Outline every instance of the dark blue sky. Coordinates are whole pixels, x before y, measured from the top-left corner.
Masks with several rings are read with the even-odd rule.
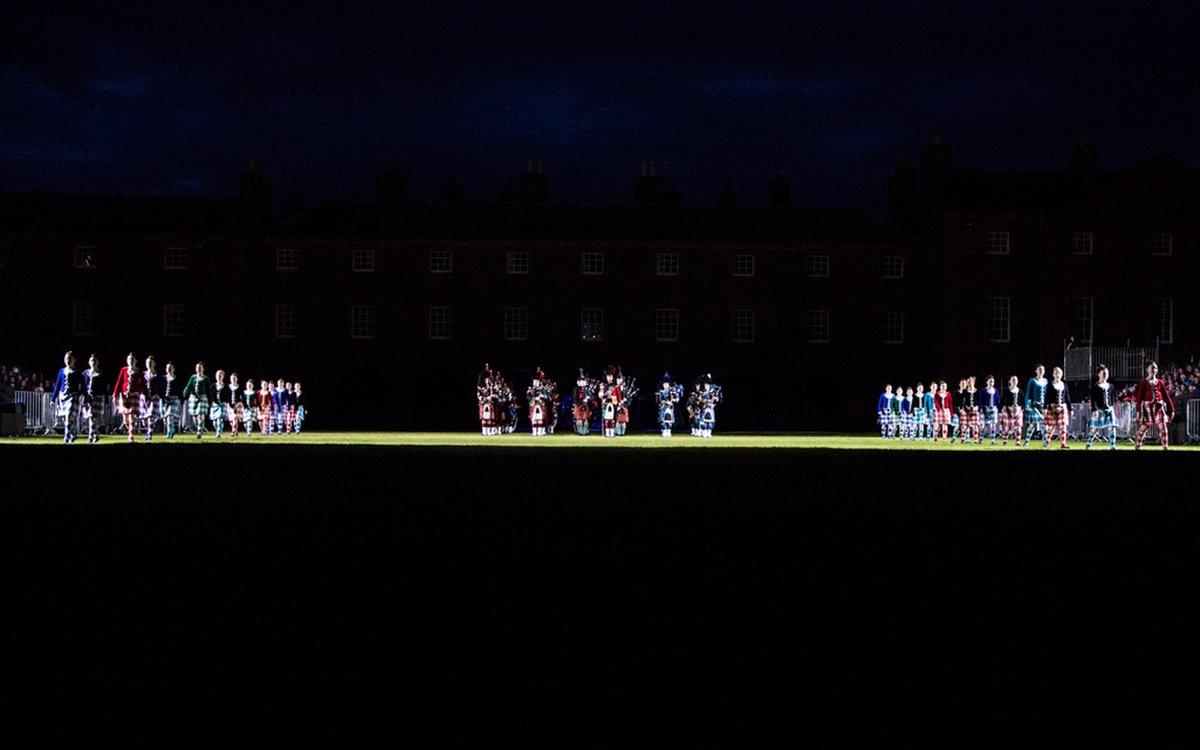
[[[611,3],[585,12],[566,4],[355,4],[354,10],[243,3],[241,7],[162,5],[84,13],[46,9],[8,13],[0,30],[0,188],[9,191],[41,187],[58,192],[230,194],[240,165],[253,155],[265,164],[280,196],[294,188],[307,205],[327,197],[367,197],[375,167],[386,158],[400,161],[415,199],[431,198],[454,176],[470,200],[491,200],[531,153],[544,160],[555,200],[626,201],[640,160],[653,157],[689,203],[712,203],[726,174],[748,204],[765,202],[766,183],[779,167],[787,170],[797,199],[816,205],[851,205],[879,212],[884,182],[898,154],[914,157],[935,127],[952,146],[956,165],[995,168],[1058,168],[1078,133],[1093,135],[1105,168],[1118,168],[1163,151],[1200,165],[1200,73],[1194,36],[1200,18],[1184,3],[1060,4],[1013,2],[920,4],[783,2],[679,7]]]

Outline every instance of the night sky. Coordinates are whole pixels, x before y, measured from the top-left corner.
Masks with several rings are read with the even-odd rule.
[[[0,27],[0,190],[225,195],[235,191],[237,171],[253,155],[266,165],[280,199],[293,189],[307,206],[325,198],[367,198],[379,162],[396,159],[408,175],[410,197],[430,200],[454,177],[469,200],[491,200],[532,154],[547,165],[552,201],[628,202],[639,163],[651,157],[688,203],[712,203],[726,175],[747,203],[765,203],[766,182],[782,167],[792,180],[794,198],[813,205],[850,205],[880,213],[884,183],[898,154],[914,157],[936,127],[952,146],[956,165],[998,169],[1060,168],[1075,136],[1087,132],[1100,147],[1102,168],[1120,168],[1162,151],[1200,165],[1200,77],[1195,34],[1200,18],[1183,3],[1072,4],[1072,10],[1049,11],[1036,2],[932,4],[779,2],[744,10],[735,2],[685,9],[631,2],[583,12],[566,4],[496,4],[481,8],[449,3],[301,10],[250,2],[224,10],[174,3],[154,9],[78,12],[8,9]]]

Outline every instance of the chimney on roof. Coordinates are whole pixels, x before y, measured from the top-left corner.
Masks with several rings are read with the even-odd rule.
[[[1098,173],[1098,150],[1088,135],[1081,135],[1076,141],[1073,149],[1068,158],[1069,172],[1076,177],[1089,179]]]
[[[406,178],[396,161],[386,161],[380,167],[375,176],[375,199],[381,201],[406,201]]]
[[[717,197],[717,204],[720,206],[737,206],[739,203],[739,196],[733,187],[731,178],[726,177],[724,181],[723,186]]]
[[[464,195],[459,187],[455,178],[451,177],[447,184],[443,187],[440,196],[440,200],[445,203],[462,203],[464,199]]]
[[[255,229],[264,227],[270,224],[272,220],[271,189],[270,181],[261,165],[252,157],[240,176],[239,187],[239,199],[242,221],[245,229]]]
[[[935,130],[931,138],[930,144],[923,151],[921,157],[921,187],[925,193],[938,195],[944,191],[947,183],[951,165],[950,147],[943,142],[939,132]]]
[[[540,203],[548,201],[548,178],[541,159],[528,158],[525,172],[521,175],[519,185],[519,200],[524,203]]]
[[[640,173],[635,182],[635,190],[634,203],[639,204],[657,204],[662,202],[662,182],[659,176],[656,163],[652,160],[644,161],[640,164]]]
[[[769,206],[789,206],[791,198],[790,181],[786,178],[781,168],[769,184],[768,199]]]

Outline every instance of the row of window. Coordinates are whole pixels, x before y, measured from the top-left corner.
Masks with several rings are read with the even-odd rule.
[[[1160,232],[1151,234],[1147,240],[1151,255],[1156,256],[1171,256],[1173,252],[1173,234]],[[1071,254],[1075,255],[1088,256],[1092,255],[1094,250],[1094,233],[1089,231],[1078,231],[1071,234]],[[1006,231],[991,231],[988,236],[988,253],[994,255],[1009,255],[1011,250],[1011,234]]]
[[[1071,335],[1078,344],[1092,344],[1094,328],[1094,297],[1072,297],[1071,304]],[[988,330],[989,341],[997,343],[1008,343],[1011,339],[1011,297],[991,297],[989,301]],[[1152,299],[1151,320],[1151,333],[1163,344],[1173,343],[1173,299],[1166,296]]]
[[[377,309],[376,305],[352,305],[350,312],[350,337],[356,339],[373,339],[376,333]],[[595,342],[605,340],[605,308],[582,308],[580,312],[580,341]],[[661,342],[677,342],[680,337],[680,312],[678,308],[658,308],[655,312],[655,340]],[[299,334],[299,319],[298,306],[294,304],[277,304],[274,308],[274,333],[277,338],[296,338]],[[529,315],[526,307],[507,307],[503,317],[503,335],[506,340],[521,341],[529,337]],[[428,338],[435,340],[448,340],[452,338],[453,316],[451,306],[430,306],[428,310]],[[735,343],[754,343],[756,335],[756,319],[754,310],[738,309],[731,312],[731,340]],[[807,343],[830,343],[830,311],[826,309],[808,310]],[[184,336],[186,306],[181,303],[168,303],[163,306],[162,331],[165,338]],[[75,302],[73,306],[73,332],[75,336],[94,336],[96,314],[94,302]],[[882,341],[886,344],[903,344],[905,335],[905,319],[903,311],[888,310],[884,312]]]

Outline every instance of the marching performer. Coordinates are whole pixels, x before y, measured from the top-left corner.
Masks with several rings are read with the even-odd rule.
[[[209,408],[209,418],[213,425],[215,437],[220,439],[225,423],[226,417],[231,407],[232,400],[230,388],[225,381],[225,372],[219,368],[215,373],[215,381],[212,386],[213,398]]]
[[[1057,434],[1062,449],[1068,448],[1068,430],[1070,421],[1071,407],[1069,389],[1063,379],[1064,372],[1061,367],[1055,366],[1052,371],[1052,381],[1048,390],[1047,405],[1045,412],[1045,435],[1043,447],[1048,446],[1052,435]]]
[[[287,405],[286,424],[287,430],[290,434],[295,432],[295,424],[297,411],[295,400],[295,388],[292,382],[285,383],[287,399]]]
[[[931,380],[929,387],[925,394],[924,401],[925,415],[924,430],[928,439],[932,439],[935,437],[934,428],[935,405],[934,398],[938,387],[936,381]]]
[[[197,362],[194,369],[194,374],[190,376],[181,395],[188,405],[188,411],[192,418],[197,439],[201,439],[205,420],[209,413],[210,402],[213,398],[213,386],[212,381],[205,373],[205,362]]]
[[[1035,376],[1028,381],[1025,393],[1025,430],[1024,445],[1028,446],[1032,434],[1036,431],[1041,433],[1044,440],[1046,440],[1045,416],[1048,382],[1045,376],[1045,368],[1040,363],[1035,369]]]
[[[1090,429],[1085,448],[1091,449],[1094,438],[1101,433],[1107,433],[1110,450],[1116,450],[1115,392],[1112,384],[1108,381],[1109,371],[1105,365],[1101,364],[1097,369],[1096,378],[1091,387],[1091,412]]]
[[[614,437],[616,434],[616,428],[615,424],[618,413],[625,400],[622,383],[623,377],[620,377],[620,369],[614,365],[610,365],[605,369],[603,378],[599,384],[597,394],[599,400],[602,420],[606,404],[611,401],[613,405],[614,415]]]
[[[884,391],[879,397],[877,405],[877,415],[881,433],[881,437],[885,439],[890,439],[892,435],[892,421],[893,417],[892,402],[894,397],[892,384],[886,384]]]
[[[937,392],[934,397],[934,443],[940,438],[949,438],[949,430],[953,405],[952,398],[948,390],[948,385],[946,381],[940,381]]]
[[[702,378],[697,378],[693,384],[693,390],[689,394],[688,399],[685,406],[688,414],[691,431],[691,435],[699,438],[700,434],[699,422],[700,418]]]
[[[242,401],[244,409],[243,416],[247,436],[250,437],[254,434],[257,414],[258,410],[258,393],[255,387],[255,380],[252,378],[248,378],[244,389],[242,393]]]
[[[84,388],[84,397],[82,409],[82,417],[87,420],[88,436],[88,443],[98,443],[100,431],[103,426],[107,397],[97,355],[92,354],[89,359],[89,369],[83,372]]]
[[[1152,426],[1157,426],[1160,444],[1165,451],[1169,447],[1169,427],[1174,418],[1175,408],[1170,394],[1164,382],[1157,377],[1158,369],[1156,362],[1152,361],[1146,365],[1145,376],[1136,386],[1134,394],[1139,421],[1135,439],[1135,449],[1141,449],[1147,430]]]
[[[300,434],[302,429],[302,425],[306,415],[306,409],[305,398],[302,389],[302,383],[296,380],[294,388],[293,401],[296,409],[295,422],[295,434]]]
[[[85,388],[83,375],[75,367],[76,359],[72,351],[68,351],[63,356],[64,366],[58,372],[53,392],[53,401],[56,406],[58,416],[63,420],[64,444],[74,443],[78,433],[78,419]]]
[[[1009,378],[1009,384],[1003,393],[1002,408],[1002,422],[1003,442],[1005,446],[1010,438],[1014,441],[1014,445],[1021,445],[1023,433],[1023,410],[1022,406],[1023,400],[1018,376],[1014,375]]]
[[[982,423],[982,430],[980,433],[979,442],[981,445],[986,434],[990,439],[990,444],[994,446],[996,441],[999,422],[999,412],[1001,400],[1001,394],[995,386],[995,376],[988,374],[985,387],[980,395],[980,411]]]
[[[622,372],[619,368],[616,380],[620,399],[617,408],[616,436],[623,436],[626,432],[630,417],[628,404],[637,394],[636,379],[632,377],[627,384]]]
[[[259,424],[261,435],[265,437],[269,435],[273,421],[273,408],[274,400],[271,386],[268,380],[262,379],[260,383],[260,388],[255,395],[256,405],[256,417]]]
[[[581,367],[578,373],[575,388],[572,393],[572,413],[576,435],[585,436],[589,434],[594,402],[596,395],[596,383],[586,375]]]
[[[702,379],[699,402],[699,430],[701,438],[711,438],[715,425],[715,407],[723,401],[722,387],[713,383],[711,374],[705,374]]]
[[[239,430],[239,425],[243,421],[245,413],[245,398],[241,387],[238,372],[231,372],[228,390],[227,418],[230,428],[231,438],[237,438]]]
[[[960,392],[960,427],[961,437],[960,444],[966,444],[972,441],[974,435],[974,440],[981,443],[980,424],[979,391],[976,387],[976,376],[970,376],[963,382],[964,386]]]
[[[901,439],[906,440],[912,440],[914,432],[914,396],[913,389],[910,387],[904,390],[904,395],[896,399],[899,403],[900,425],[899,431]]]
[[[603,435],[607,438],[612,438],[616,436],[617,413],[619,394],[614,388],[605,389],[602,383],[601,388],[604,393],[601,397],[601,418]]]
[[[165,374],[162,378],[162,411],[165,431],[167,439],[173,439],[179,425],[182,413],[180,393],[182,389],[176,374],[176,368],[173,362],[169,361],[165,366]]]
[[[894,397],[889,404],[891,409],[890,420],[891,426],[890,437],[894,439],[899,439],[901,435],[902,424],[901,403],[903,396],[904,390],[903,386],[898,386],[895,391]]]
[[[913,439],[923,439],[925,435],[925,426],[928,422],[928,413],[925,400],[926,396],[924,384],[919,382],[912,397],[913,425]]]
[[[277,434],[283,434],[287,425],[287,415],[289,407],[286,387],[284,379],[279,378],[272,392],[272,407],[273,425],[272,430]]]
[[[664,373],[662,380],[662,387],[655,395],[658,408],[658,421],[663,438],[670,438],[675,420],[675,405],[682,399],[683,387],[672,382],[669,373]]]
[[[136,420],[140,411],[141,398],[145,389],[145,383],[142,370],[138,367],[136,355],[129,353],[126,359],[126,365],[121,368],[114,383],[112,396],[117,403],[118,409],[122,415],[127,432],[128,442],[132,443]]]
[[[544,382],[545,374],[539,366],[535,372],[531,385],[526,392],[532,436],[543,436],[547,434],[547,426],[551,418],[549,413],[552,408],[552,395]]]
[[[145,390],[141,403],[141,416],[145,430],[145,441],[151,441],[156,422],[164,417],[162,413],[165,381],[164,377],[157,372],[155,359],[152,354],[145,358],[143,375],[145,382]]]

